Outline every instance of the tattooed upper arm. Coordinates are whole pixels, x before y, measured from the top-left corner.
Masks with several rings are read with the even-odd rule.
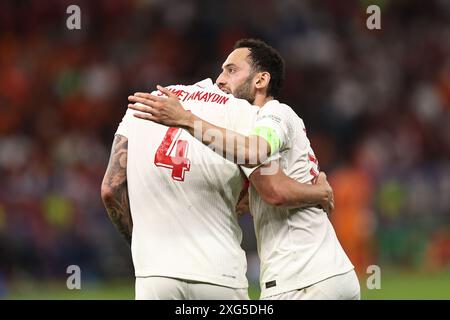
[[[128,150],[128,140],[126,137],[119,135],[115,135],[113,143],[110,157],[108,165],[102,185],[106,187],[113,188],[118,187],[126,183],[127,152]]]
[[[128,139],[125,137],[120,135],[116,135],[113,142],[111,154],[107,169],[102,183],[101,192],[103,202],[111,219],[121,234],[126,238],[127,242],[131,243],[132,221],[129,203],[126,172],[127,168]]]

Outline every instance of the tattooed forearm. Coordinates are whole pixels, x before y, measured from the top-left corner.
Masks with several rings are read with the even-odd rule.
[[[124,237],[129,244],[131,244],[131,237],[133,225],[131,215],[129,203],[126,172],[127,162],[127,158],[128,140],[124,136],[116,135],[113,143],[112,150],[108,166],[103,180],[101,189],[103,202],[110,218],[118,230]]]
[[[132,225],[132,221],[130,212],[126,184],[123,189],[120,193],[118,191],[117,198],[113,197],[109,198],[103,200],[109,216],[112,221],[115,225],[118,230],[123,236],[128,243],[131,244]]]

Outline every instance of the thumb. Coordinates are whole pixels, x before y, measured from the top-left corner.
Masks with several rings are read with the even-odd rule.
[[[326,174],[322,171],[321,171],[318,176],[317,179],[316,183],[323,183],[326,179]]]
[[[168,89],[159,85],[157,85],[157,89],[168,97],[176,98],[178,99],[177,95],[176,95]]]

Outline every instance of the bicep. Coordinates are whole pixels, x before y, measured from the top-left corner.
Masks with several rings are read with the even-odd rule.
[[[116,134],[113,141],[110,158],[103,182],[103,185],[113,188],[121,185],[126,182],[127,157],[128,145],[128,139],[120,134]]]

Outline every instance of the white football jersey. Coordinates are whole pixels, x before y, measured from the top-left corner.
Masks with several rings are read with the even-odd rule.
[[[250,187],[250,200],[261,263],[260,281],[261,285],[261,299],[274,295],[306,287],[332,276],[345,273],[354,268],[341,246],[325,211],[315,207],[300,209],[287,209],[269,205],[263,201],[255,189]],[[280,140],[279,153],[273,157],[279,159],[281,168],[286,175],[302,183],[310,184],[319,172],[318,163],[306,134],[306,130],[303,122],[290,107],[273,100],[264,105],[259,111],[255,127],[264,127],[273,129]]]
[[[235,207],[243,185],[243,180],[238,166],[226,160],[205,146],[184,130],[165,126],[133,117],[134,110],[128,110],[116,133],[128,137],[128,152],[127,175],[130,204],[133,222],[132,245],[132,254],[136,277],[159,276],[170,277],[205,282],[236,288],[247,288],[245,253],[241,247],[242,234],[235,211]],[[170,90],[177,94],[184,108],[218,126],[225,127],[247,135],[254,124],[258,108],[221,91],[209,78],[194,85],[186,86],[181,85],[169,86]]]

